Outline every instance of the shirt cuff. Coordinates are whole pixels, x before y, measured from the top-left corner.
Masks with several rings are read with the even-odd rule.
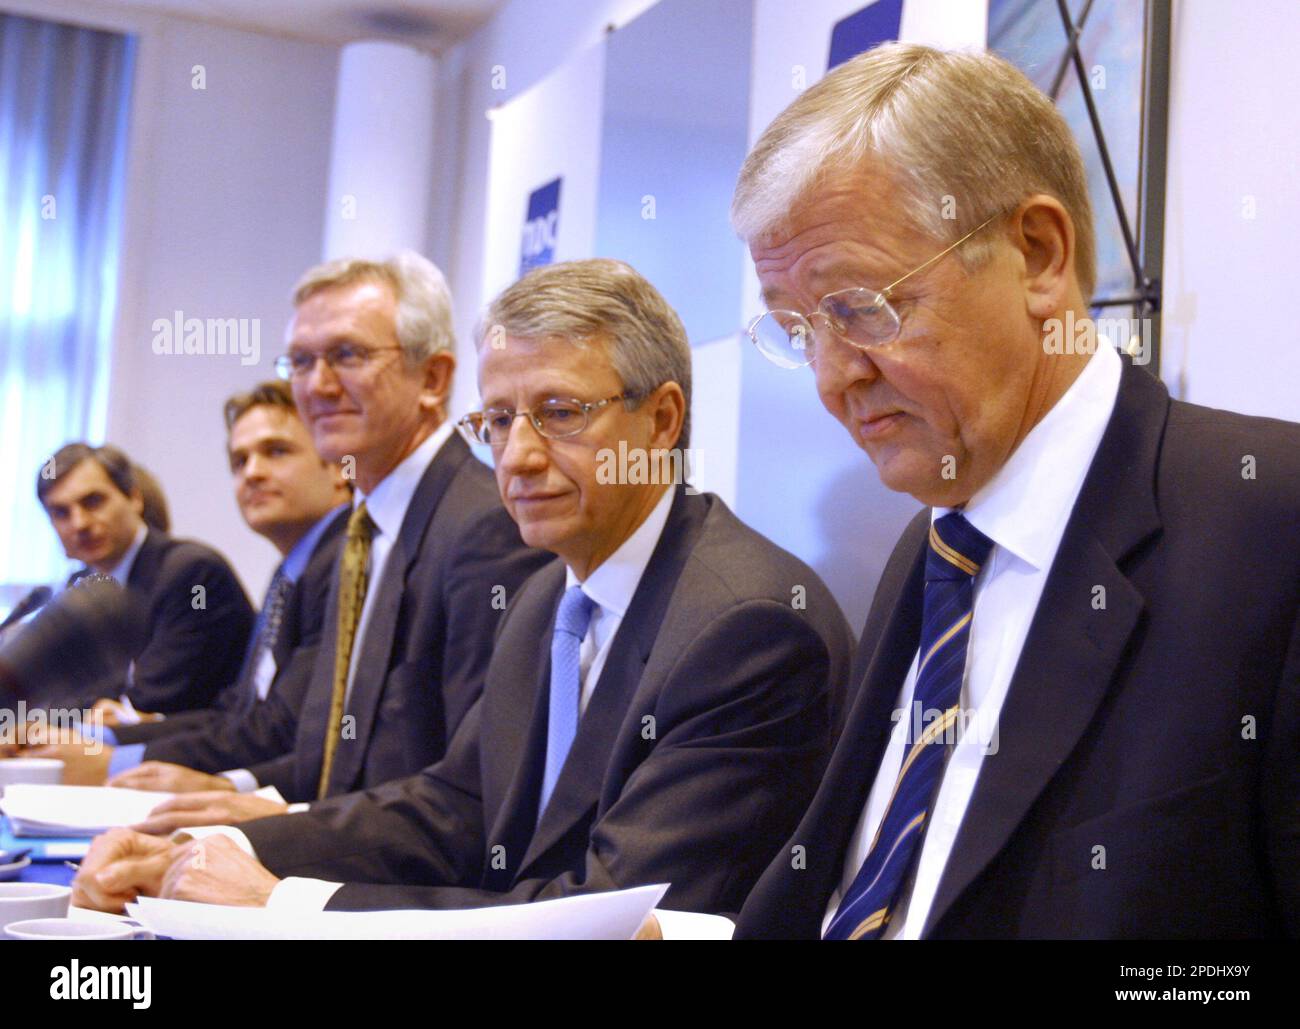
[[[134,745],[115,746],[109,762],[107,775],[110,780],[116,776],[140,765],[144,758],[145,744],[132,744]]]
[[[260,788],[255,776],[248,769],[234,769],[221,772],[220,776],[224,777],[231,781],[238,793],[254,793]]]
[[[324,911],[329,900],[343,884],[310,878],[288,877],[280,881],[273,889],[267,901],[266,907],[276,909],[286,913],[304,913]]]
[[[722,916],[681,911],[655,909],[652,913],[657,917],[663,940],[731,940],[735,927],[732,921]]]
[[[88,738],[95,737],[105,745],[117,747],[118,743],[113,729],[107,726],[100,725],[97,732],[87,732],[82,735]]]
[[[310,808],[310,803],[306,802],[297,802],[287,805],[286,814],[297,814],[307,812]]]

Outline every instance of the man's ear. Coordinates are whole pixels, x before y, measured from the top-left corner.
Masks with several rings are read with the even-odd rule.
[[[670,381],[659,386],[645,401],[645,407],[652,419],[652,429],[651,446],[656,449],[669,449],[677,445],[685,421],[686,403],[682,388],[678,383]]]
[[[427,411],[440,410],[446,416],[446,405],[450,395],[456,360],[454,354],[449,351],[440,351],[425,359],[423,366],[424,375],[419,402],[422,409]]]
[[[142,492],[137,485],[132,491],[128,498],[132,508],[142,519],[144,512],[144,500]]]
[[[1033,318],[1041,320],[1058,316],[1068,304],[1071,288],[1076,279],[1075,262],[1075,229],[1071,217],[1059,200],[1049,195],[1037,194],[1022,202],[1011,218],[1011,242],[1020,251],[1024,264],[1024,282],[1027,310]]]

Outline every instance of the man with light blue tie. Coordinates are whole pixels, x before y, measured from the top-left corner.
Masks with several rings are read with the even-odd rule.
[[[716,496],[694,492],[675,473],[690,442],[690,349],[681,321],[649,283],[622,262],[595,259],[536,269],[495,299],[485,317],[479,346],[481,410],[461,419],[462,433],[492,449],[500,495],[526,542],[559,556],[527,580],[504,613],[481,699],[457,730],[443,759],[417,776],[312,804],[307,812],[243,823],[238,829],[190,830],[203,839],[180,844],[117,831],[98,840],[77,881],[77,902],[113,910],[140,891],[199,901],[270,906],[287,912],[329,909],[454,908],[529,901],[668,882],[664,917],[739,904],[802,810],[829,751],[853,640],[838,605],[811,569],[741,523]],[[205,847],[204,861],[192,861],[194,846]]]

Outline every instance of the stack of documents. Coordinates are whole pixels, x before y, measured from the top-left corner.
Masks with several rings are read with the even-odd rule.
[[[143,897],[127,906],[127,914],[156,935],[176,939],[329,940],[527,940],[558,939],[629,940],[667,890],[665,884],[530,903],[461,910],[403,910],[364,912],[317,912],[291,915],[280,909],[224,906]]]
[[[171,793],[105,787],[21,784],[7,787],[0,804],[9,819],[14,835],[20,837],[92,837],[113,828],[133,825],[144,821],[155,807],[172,797]]]
[[[8,786],[0,804],[9,821],[14,837],[53,837],[89,838],[113,828],[131,826],[145,821],[154,808],[173,797],[172,793],[109,787],[21,784]],[[278,790],[258,790],[258,795],[281,801]]]

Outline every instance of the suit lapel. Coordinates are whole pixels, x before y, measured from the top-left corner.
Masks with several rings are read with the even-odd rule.
[[[524,853],[532,839],[545,750],[548,692],[542,685],[549,677],[549,647],[556,615],[565,580],[564,564],[557,561],[536,574],[536,595],[519,599],[528,609],[510,613],[509,641],[499,641],[484,698],[484,718],[481,725],[491,732],[491,744],[480,749],[480,761],[492,769],[509,771],[500,776],[484,773],[484,782],[499,781],[507,776],[509,784],[498,809],[485,812],[492,822],[487,839],[490,846],[503,845],[507,855]],[[535,668],[535,676],[520,672]],[[508,889],[508,880],[495,888]]]
[[[683,567],[692,550],[713,501],[703,496],[690,496],[679,486],[659,541],[615,635],[603,669],[578,726],[577,735],[557,781],[554,792],[523,859],[518,876],[523,877],[529,865],[560,841],[600,803],[608,763],[630,702],[637,689]],[[539,681],[540,711],[545,713],[549,689],[549,632],[547,633],[548,655]],[[529,815],[535,812],[537,789],[533,789]],[[539,770],[544,757],[537,756],[535,763]]]
[[[164,545],[168,537],[156,530],[149,529],[137,553],[126,582],[125,587],[138,592],[151,599],[162,562]]]
[[[377,706],[388,674],[394,663],[395,634],[405,595],[407,579],[433,521],[438,506],[461,465],[471,458],[467,445],[454,433],[443,445],[424,473],[413,495],[384,568],[381,582],[371,584],[369,588],[378,590],[365,629],[345,712],[355,718],[356,744],[337,749],[330,776],[331,793],[347,792],[360,777]]]
[[[1065,530],[1007,694],[998,723],[999,753],[986,757],[927,920],[926,935],[939,924],[954,902],[1001,850],[1076,746],[1106,694],[1145,604],[1143,598],[1122,571],[1127,557],[1161,528],[1153,487],[1169,396],[1155,379],[1126,362],[1116,406]],[[1104,587],[1105,609],[1093,609],[1097,586]]]
[[[310,686],[302,702],[295,742],[295,776],[297,789],[301,795],[315,797],[323,765],[324,739],[328,726],[333,687],[334,658],[337,646],[339,568],[337,559],[331,576],[320,644],[312,668]]]
[[[861,683],[848,714],[844,730],[814,800],[793,838],[816,841],[816,853],[809,848],[807,867],[792,873],[806,902],[789,906],[779,917],[804,920],[783,930],[791,936],[820,936],[823,913],[831,894],[838,887],[852,835],[863,809],[894,724],[891,715],[919,642],[922,622],[922,592],[930,514],[927,508],[907,529],[901,542],[903,562],[898,575],[882,577],[858,652],[870,656],[865,667],[853,679]]]

